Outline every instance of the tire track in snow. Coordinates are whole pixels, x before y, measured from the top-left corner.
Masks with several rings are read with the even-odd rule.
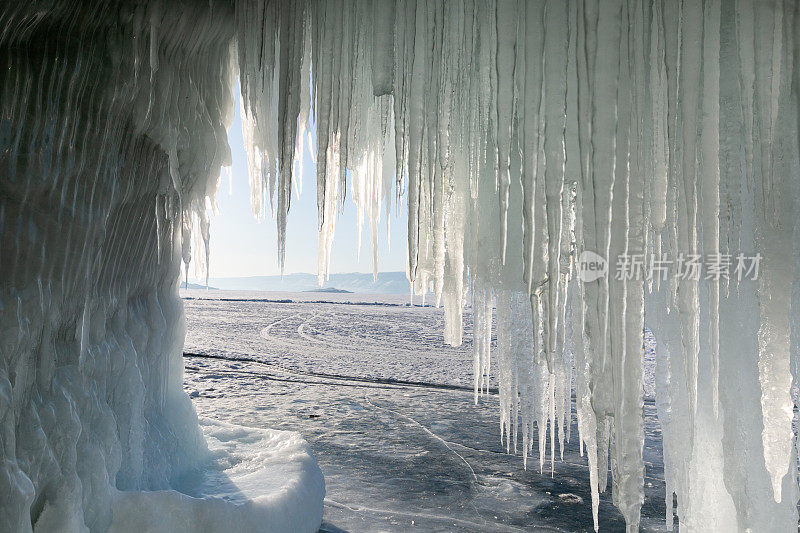
[[[282,346],[288,349],[295,349],[304,347],[304,343],[293,340],[289,337],[273,334],[271,330],[276,326],[283,323],[300,317],[309,314],[305,312],[298,312],[291,315],[275,320],[260,330],[260,336],[266,340],[271,342],[278,346]]]

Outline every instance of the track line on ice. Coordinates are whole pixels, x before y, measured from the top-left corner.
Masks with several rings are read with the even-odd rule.
[[[372,385],[366,384],[346,383],[319,381],[310,381],[298,379],[283,378],[263,373],[254,372],[243,370],[215,369],[206,369],[190,366],[185,366],[185,369],[204,374],[213,374],[231,376],[244,375],[269,381],[314,385],[335,386],[374,389],[405,389],[409,387],[385,385],[376,384]]]
[[[400,412],[387,408],[376,405],[365,395],[365,400],[371,405],[379,409],[393,413],[408,420],[422,429],[431,436],[438,440],[449,450],[463,461],[464,463],[469,469],[476,482],[478,481],[476,473],[468,461],[460,454],[451,448],[447,441],[433,432],[429,429],[415,420],[411,417]]]
[[[191,352],[183,352],[184,357],[193,357],[235,362],[253,363],[271,368],[284,373],[342,381],[352,381],[401,387],[420,388],[460,391],[473,393],[473,387],[449,384],[434,383],[386,378],[375,378],[343,375],[291,369],[276,364],[245,357],[216,355]],[[489,388],[489,394],[497,394],[497,388]]]
[[[311,321],[319,317],[319,313],[315,313],[303,320],[297,328],[297,333],[300,338],[305,340],[313,344],[328,346],[331,344],[324,339],[316,338],[304,332]]]
[[[284,322],[301,317],[308,314],[303,312],[299,312],[288,316],[275,320],[260,330],[260,335],[261,337],[278,345],[291,348],[303,347],[303,344],[282,336],[273,335],[271,329]]]
[[[459,391],[474,393],[474,387],[442,383],[435,383],[387,378],[376,378],[345,375],[292,369],[276,364],[247,357],[215,355],[195,352],[183,352],[183,357],[193,357],[235,362],[253,363],[275,369],[281,372],[335,380],[352,381],[417,388],[424,388]],[[496,387],[491,387],[487,390],[489,395],[497,395],[500,390]],[[642,403],[654,405],[656,400],[644,397]],[[268,339],[280,341],[276,336]],[[574,402],[575,398],[574,392],[570,397]],[[290,319],[298,315],[294,315]]]
[[[324,503],[332,507],[347,510],[356,513],[370,513],[401,516],[412,518],[420,518],[451,523],[459,526],[477,528],[484,531],[488,523],[481,524],[474,522],[449,516],[424,513],[415,513],[404,511],[400,511],[359,506],[352,506],[335,501],[325,497]],[[508,531],[527,531],[531,528],[526,529],[518,528],[504,524],[492,524],[493,528],[501,527]],[[562,531],[548,526],[547,531]],[[536,529],[537,525],[532,527]]]

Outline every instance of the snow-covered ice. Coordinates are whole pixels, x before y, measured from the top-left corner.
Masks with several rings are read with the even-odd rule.
[[[215,358],[186,356],[185,387],[201,417],[212,416],[239,424],[298,430],[309,442],[325,476],[326,492],[323,531],[519,531],[523,530],[582,531],[593,527],[586,461],[579,454],[575,419],[563,461],[555,460],[555,475],[539,472],[536,452],[523,470],[521,453],[509,453],[501,442],[497,414],[500,406],[495,392],[474,405],[471,383],[472,349],[466,334],[464,346],[453,348],[442,341],[442,309],[405,306],[407,300],[386,296],[325,294],[326,303],[307,293],[240,293],[232,302],[227,291],[184,291],[187,320],[186,352],[211,355]],[[647,437],[645,445],[646,482],[643,531],[661,531],[664,510],[660,434],[653,402],[645,403]],[[605,493],[600,501],[600,526],[606,532],[623,527],[622,518]],[[259,333],[282,318],[287,320],[272,327],[268,337]],[[469,309],[464,322],[470,323]]]

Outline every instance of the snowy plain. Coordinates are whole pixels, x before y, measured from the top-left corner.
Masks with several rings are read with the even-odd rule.
[[[201,419],[253,428],[296,431],[306,439],[326,479],[322,531],[592,531],[592,520],[586,459],[580,456],[574,411],[570,438],[562,460],[548,461],[540,474],[538,455],[531,456],[525,470],[521,455],[501,445],[497,395],[489,394],[473,405],[472,376],[471,312],[467,309],[464,318],[464,344],[456,348],[443,344],[444,311],[430,306],[408,306],[408,296],[322,293],[281,293],[191,290],[182,290],[187,322],[185,349],[185,386]],[[642,531],[664,531],[664,489],[660,430],[653,401],[645,401],[646,440],[644,453],[646,470]],[[624,520],[612,503],[610,491],[600,495],[600,531],[624,531]]]

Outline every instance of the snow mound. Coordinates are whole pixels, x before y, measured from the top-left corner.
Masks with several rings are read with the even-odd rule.
[[[324,478],[307,443],[298,433],[240,426],[202,417],[199,422],[209,446],[210,458],[205,467],[184,477],[178,485],[179,490],[119,492],[113,506],[112,532],[251,531],[290,532],[317,531],[321,523],[325,490]]]

